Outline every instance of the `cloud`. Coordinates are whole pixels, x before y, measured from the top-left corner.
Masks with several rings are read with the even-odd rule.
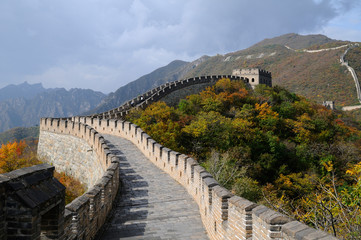
[[[175,59],[192,60],[205,54],[211,55],[239,50],[264,39],[292,32],[332,32],[335,27],[329,27],[328,23],[357,7],[358,12],[361,12],[356,0],[305,0],[301,1],[281,0],[270,1],[266,0],[166,0],[79,0],[75,1],[57,0],[51,1],[35,0],[29,1],[23,0],[15,1],[5,0],[0,2],[0,88],[12,82],[17,83],[26,80],[33,82],[42,81],[45,86],[83,87],[109,92]],[[356,34],[353,29],[348,29],[349,34]],[[359,19],[359,15],[354,16]]]

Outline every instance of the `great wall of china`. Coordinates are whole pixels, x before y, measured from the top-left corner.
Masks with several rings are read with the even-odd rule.
[[[103,134],[114,135],[128,140],[133,143],[146,158],[184,187],[197,204],[200,217],[210,239],[337,239],[324,232],[309,227],[301,223],[261,205],[256,204],[233,194],[218,184],[209,173],[192,158],[164,147],[156,142],[142,130],[138,126],[120,119],[128,113],[131,108],[144,108],[150,104],[178,91],[197,84],[206,86],[224,77],[228,77],[234,80],[240,78],[233,76],[207,76],[168,83],[150,91],[127,102],[120,107],[101,114],[91,116],[60,119],[42,118],[40,126],[39,155],[48,157],[49,163],[81,178],[88,184],[89,191],[64,207],[64,190],[52,176],[54,168],[46,164],[34,167],[17,170],[0,176],[1,204],[0,239],[16,239],[21,236],[25,239],[94,239],[112,209],[120,183],[119,172],[121,159],[110,151],[109,143],[104,140]],[[42,196],[41,191],[45,192]]]

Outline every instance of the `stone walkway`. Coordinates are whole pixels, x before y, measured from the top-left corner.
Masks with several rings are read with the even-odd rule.
[[[110,221],[105,225],[104,232],[101,234],[100,239],[114,240],[115,239],[208,239],[206,232],[202,224],[198,207],[191,197],[182,186],[161,170],[159,169],[140,152],[135,145],[125,139],[109,135],[103,135],[113,148],[117,155],[123,155],[126,159],[121,161],[121,165],[120,176],[122,184],[121,194],[117,202],[117,206],[113,211]]]

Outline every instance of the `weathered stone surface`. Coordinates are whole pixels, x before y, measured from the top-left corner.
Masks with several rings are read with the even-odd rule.
[[[40,232],[45,236],[52,238],[60,238],[63,234],[63,216],[65,192],[65,187],[58,182],[53,176],[54,167],[45,164],[35,166],[21,169],[1,175],[1,184],[0,188],[1,192],[0,205],[1,209],[0,222],[0,239],[33,239],[40,236]]]
[[[88,187],[93,186],[97,180],[101,178],[105,171],[103,167],[98,160],[92,146],[90,146],[83,140],[74,136],[55,133],[45,131],[41,131],[39,136],[38,155],[49,163],[57,166],[57,170],[68,174],[78,179]]]

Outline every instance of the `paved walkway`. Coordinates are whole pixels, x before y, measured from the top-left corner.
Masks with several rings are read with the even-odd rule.
[[[121,162],[120,178],[123,186],[121,192],[117,205],[109,222],[105,224],[105,229],[100,239],[114,240],[115,239],[208,239],[200,218],[199,209],[197,205],[183,187],[161,170],[159,169],[140,152],[135,145],[125,139],[109,135],[103,135],[113,148],[117,155],[124,155],[127,159]]]

